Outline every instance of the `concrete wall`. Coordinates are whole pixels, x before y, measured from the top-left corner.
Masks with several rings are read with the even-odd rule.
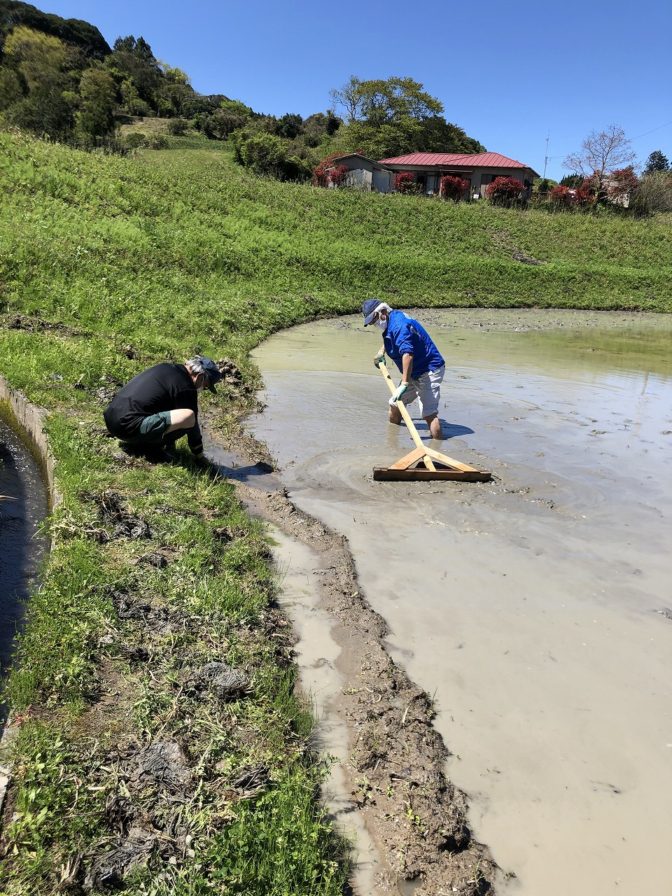
[[[44,424],[46,411],[31,404],[23,394],[17,390],[12,389],[4,378],[0,376],[0,402],[4,404],[14,419],[9,421],[12,425],[15,421],[30,444],[33,451],[40,461],[47,481],[50,504],[52,508],[61,502],[61,497],[55,488],[54,481],[55,460],[49,446]],[[19,725],[12,719],[11,711],[0,736],[0,811],[2,811],[12,773],[12,768],[9,753],[12,741],[18,736]]]
[[[366,159],[354,157],[338,161],[350,171],[345,180],[345,186],[367,190],[373,190],[384,193],[393,191],[394,185],[393,174],[387,170],[379,168]]]
[[[345,180],[345,186],[369,190],[372,188],[373,174],[371,170],[367,170],[363,168],[359,168],[355,169],[351,169]]]
[[[30,403],[25,396],[17,390],[12,389],[4,378],[0,376],[0,401],[7,404],[11,413],[28,438],[35,453],[41,462],[47,481],[51,505],[53,507],[60,503],[61,498],[55,487],[54,475],[55,461],[49,445],[44,425],[46,411]]]

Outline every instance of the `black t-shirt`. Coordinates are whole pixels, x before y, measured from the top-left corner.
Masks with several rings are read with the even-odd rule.
[[[140,373],[126,384],[114,397],[104,412],[104,417],[107,427],[111,434],[121,438],[130,438],[136,435],[141,422],[146,417],[160,412],[184,408],[192,410],[198,417],[197,390],[185,365],[165,362],[154,366]],[[198,422],[193,429],[188,431],[189,443],[193,449],[202,443]]]

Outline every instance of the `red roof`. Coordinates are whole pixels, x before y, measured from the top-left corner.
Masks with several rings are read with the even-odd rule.
[[[497,153],[488,152],[477,154],[423,153],[415,153],[398,157],[379,160],[380,164],[393,165],[458,167],[471,168],[477,167],[498,168],[518,168],[525,169],[530,167],[518,161]]]

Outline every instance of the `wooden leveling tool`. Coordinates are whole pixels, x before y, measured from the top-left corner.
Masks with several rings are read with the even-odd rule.
[[[374,480],[442,480],[487,481],[491,480],[491,474],[477,469],[447,456],[425,445],[420,437],[414,424],[403,402],[398,400],[395,405],[399,410],[416,447],[391,466],[374,468],[373,475]],[[395,391],[395,386],[385,364],[381,363],[379,368],[393,395]]]

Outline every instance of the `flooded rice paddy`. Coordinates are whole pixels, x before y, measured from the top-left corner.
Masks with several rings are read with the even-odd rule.
[[[494,473],[493,483],[423,482],[373,482],[371,469],[394,462],[412,447],[407,431],[386,423],[388,389],[371,362],[380,336],[362,328],[360,318],[319,321],[276,335],[255,352],[265,382],[265,411],[248,422],[253,435],[266,443],[280,466],[282,479],[295,505],[348,537],[365,597],[390,625],[389,651],[415,682],[436,698],[436,725],[451,753],[446,774],[470,796],[472,828],[504,871],[516,874],[508,889],[521,896],[611,896],[615,893],[666,892],[672,880],[672,858],[668,848],[672,825],[672,559],[672,319],[663,316],[566,312],[417,312],[439,345],[447,364],[440,411],[446,438],[433,446],[449,455]]]

